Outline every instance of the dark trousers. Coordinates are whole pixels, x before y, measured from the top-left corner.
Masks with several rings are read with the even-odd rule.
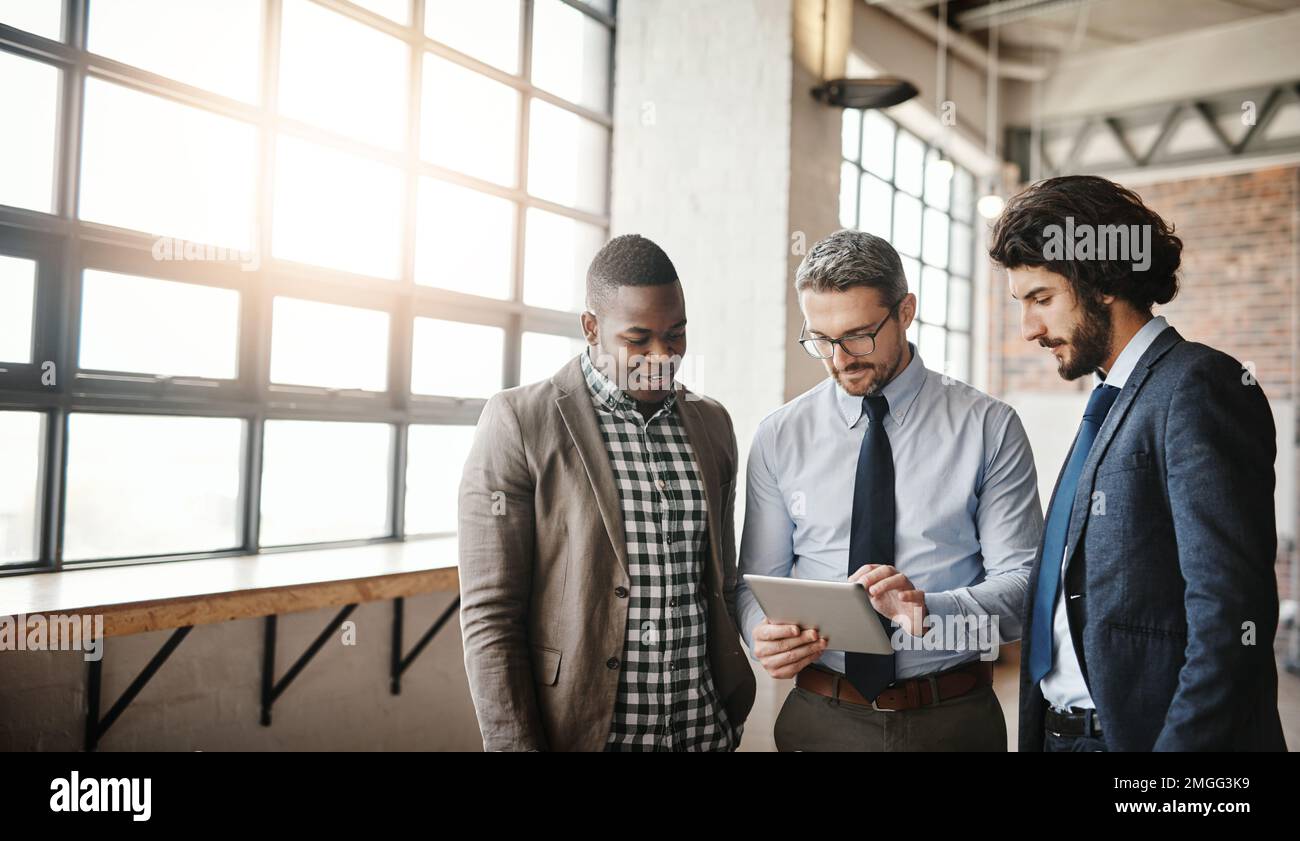
[[[1044,740],[1043,751],[1048,752],[1106,752],[1107,748],[1103,739],[1092,737],[1071,735],[1067,736],[1059,736],[1046,731]]]
[[[900,711],[877,711],[870,707],[825,697],[795,686],[787,697],[775,722],[774,735],[778,751],[855,751],[859,752],[932,751],[1007,751],[1007,734],[1003,712],[992,687],[982,687],[958,697],[912,710]]]

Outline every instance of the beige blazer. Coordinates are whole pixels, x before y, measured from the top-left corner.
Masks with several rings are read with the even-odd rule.
[[[626,632],[630,582],[620,498],[578,357],[547,381],[501,392],[489,400],[480,419],[459,489],[459,561],[462,632],[467,673],[485,750],[602,750],[612,721]],[[682,391],[677,394],[683,425],[695,452],[708,503],[709,551],[702,590],[708,607],[708,650],[714,687],[734,726],[743,723],[754,701],[755,683],[736,625],[734,505],[737,458],[735,436],[728,413],[718,402]]]

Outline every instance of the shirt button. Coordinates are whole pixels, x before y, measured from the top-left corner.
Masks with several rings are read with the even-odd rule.
[[[666,482],[661,478],[656,479],[656,485],[658,489],[662,491],[666,489]]]
[[[669,600],[668,606],[671,608],[675,608],[676,606],[676,602],[675,598],[673,598]]]
[[[625,587],[619,586],[615,588],[615,593],[616,597],[621,599],[628,597],[628,591]]]
[[[607,660],[606,665],[608,669],[613,670],[618,670],[620,663],[618,659],[612,657]]]

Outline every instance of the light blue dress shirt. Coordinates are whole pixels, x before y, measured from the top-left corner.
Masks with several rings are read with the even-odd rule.
[[[1054,650],[1053,667],[1040,683],[1041,691],[1048,702],[1060,710],[1072,707],[1096,709],[1087,687],[1072,640],[1065,603],[1065,589],[1062,585],[1058,594],[1053,617],[1053,644]],[[1105,384],[1123,389],[1136,364],[1158,336],[1169,326],[1165,317],[1156,317],[1147,322],[1129,341],[1118,356],[1109,374],[1103,377],[1099,371],[1095,376],[1095,385]],[[1065,557],[1064,553],[1058,561],[1064,568]]]
[[[1043,522],[1032,452],[1022,424],[1011,407],[967,385],[926,369],[912,344],[910,363],[882,391],[890,407],[884,423],[893,454],[896,502],[896,568],[925,593],[927,611],[936,617],[996,617],[1002,643],[1019,639],[1029,570],[1040,543]],[[847,580],[855,465],[868,421],[860,398],[849,395],[829,378],[767,416],[758,427],[747,465],[747,498],[739,563],[740,573],[827,580]],[[896,655],[897,678],[934,673],[981,657],[980,650],[901,650]],[[742,577],[737,593],[742,634],[751,651],[764,612]],[[843,673],[844,652],[828,650],[819,662]]]

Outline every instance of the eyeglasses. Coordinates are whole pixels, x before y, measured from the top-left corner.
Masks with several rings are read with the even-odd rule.
[[[876,337],[896,312],[902,301],[898,301],[889,311],[887,315],[874,330],[861,332],[835,339],[824,337],[806,337],[804,334],[807,328],[806,319],[803,324],[798,342],[809,355],[818,359],[828,359],[833,357],[835,346],[839,345],[848,355],[855,357],[867,356],[874,352],[876,344]]]

